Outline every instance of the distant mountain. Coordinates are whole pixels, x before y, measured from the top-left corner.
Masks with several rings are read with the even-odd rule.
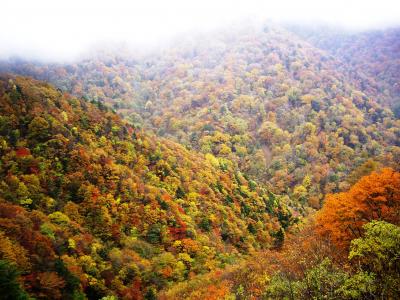
[[[400,29],[396,28],[363,32],[355,32],[351,33],[341,30],[337,30],[330,28],[315,28],[296,26],[292,26],[291,30],[317,47],[325,50],[343,63],[342,68],[347,70],[353,78],[359,88],[363,90],[368,90],[369,94],[374,96],[377,101],[388,104],[397,109],[400,105]],[[400,117],[400,108],[398,112],[397,117]]]
[[[368,70],[359,72],[356,64],[350,68],[344,54],[345,44],[330,53],[311,44],[296,34],[275,26],[267,26],[262,29],[246,28],[232,32],[223,32],[180,41],[169,50],[140,59],[134,59],[125,53],[105,53],[68,65],[57,64],[5,63],[1,69],[29,75],[52,82],[62,90],[107,104],[133,124],[180,143],[191,149],[217,157],[229,165],[236,166],[254,180],[268,185],[271,190],[277,193],[286,193],[291,199],[292,206],[309,207],[319,207],[325,193],[346,190],[350,185],[347,178],[371,158],[383,165],[397,167],[400,159],[400,123],[386,103],[392,92],[381,91],[377,80]],[[390,74],[397,75],[398,64],[394,63]],[[356,51],[362,46],[354,46],[354,56],[358,55]],[[368,50],[367,58],[371,60],[372,50]],[[392,35],[391,31],[379,39]],[[375,67],[372,62],[366,69]],[[360,56],[358,63],[363,64]],[[360,76],[366,80],[360,82]]]

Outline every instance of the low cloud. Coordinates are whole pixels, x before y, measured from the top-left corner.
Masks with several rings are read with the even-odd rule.
[[[277,1],[239,0],[208,0],[198,1],[168,0],[124,1],[120,0],[106,1],[62,0],[40,0],[36,1],[22,0],[6,0],[2,5],[2,14],[0,18],[0,58],[15,56],[53,60],[61,60],[72,59],[96,44],[110,44],[122,42],[139,47],[154,47],[178,35],[187,34],[193,31],[207,31],[236,22],[250,20],[264,21],[269,19],[280,22],[299,22],[306,23],[323,22],[331,25],[360,30],[400,25],[400,2],[391,0],[371,1],[355,1],[347,0],[325,1],[316,0],[296,1],[283,0]]]

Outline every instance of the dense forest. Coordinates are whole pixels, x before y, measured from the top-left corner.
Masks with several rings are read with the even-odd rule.
[[[83,287],[88,296],[98,298],[107,295],[110,289],[126,299],[142,292],[151,294],[154,288],[160,289],[171,283],[221,267],[261,248],[273,247],[282,243],[283,233],[295,220],[283,199],[245,177],[211,155],[201,156],[188,151],[178,144],[147,135],[127,124],[100,103],[93,104],[59,92],[48,85],[19,77],[2,79],[1,84],[1,135],[1,222],[2,256],[16,263],[22,270],[31,273],[24,279],[31,293],[37,297],[60,298],[63,292],[79,296]]]
[[[314,47],[282,28],[271,26],[262,30],[250,27],[237,32],[223,32],[210,36],[199,37],[199,41],[183,41],[174,48],[166,50],[158,56],[135,61],[127,54],[100,53],[96,59],[87,59],[73,65],[37,65],[30,63],[11,64],[10,70],[55,83],[57,87],[76,95],[104,102],[114,109],[133,124],[178,142],[191,149],[227,160],[253,179],[268,185],[271,190],[277,193],[285,193],[295,200],[293,206],[305,204],[319,209],[324,194],[348,188],[350,183],[346,179],[355,166],[360,166],[372,157],[378,162],[399,164],[399,121],[387,105],[370,93],[369,85],[361,89],[357,76],[341,73],[342,63],[327,53]],[[303,181],[310,182],[304,186]]]
[[[136,55],[131,49],[103,50],[72,63],[48,63],[15,59],[0,61],[0,160],[0,294],[5,299],[389,299],[400,298],[400,68],[400,32],[397,28],[378,32],[349,33],[304,27],[269,25],[261,28],[250,26],[182,39],[172,46],[147,55]]]
[[[400,108],[399,104],[400,98],[400,30],[396,28],[363,32],[349,32],[345,30],[339,30],[331,27],[327,27],[321,32],[321,28],[302,26],[288,26],[288,28],[312,44],[326,51],[338,59],[342,62],[342,72],[348,72],[356,81],[357,86],[362,90],[366,90],[379,101],[390,105],[395,108],[398,118],[400,115]]]

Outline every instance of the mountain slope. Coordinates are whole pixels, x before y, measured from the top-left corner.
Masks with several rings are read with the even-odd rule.
[[[236,165],[246,174],[259,181],[266,183],[275,193],[287,193],[292,200],[292,205],[319,207],[325,193],[348,189],[349,184],[346,180],[350,173],[360,167],[371,158],[385,165],[398,167],[400,125],[389,108],[381,105],[367,85],[362,89],[357,80],[344,71],[343,63],[328,53],[311,45],[297,36],[277,27],[272,26],[261,29],[248,28],[233,32],[224,32],[178,43],[172,48],[157,56],[134,60],[128,56],[110,53],[87,59],[73,65],[49,65],[17,64],[11,66],[12,70],[49,80],[61,88],[76,94],[85,94],[90,98],[99,100],[109,104],[132,123],[179,142],[189,148],[214,155],[226,163]]]
[[[400,105],[400,29],[396,28],[389,29],[350,33],[330,28],[325,28],[324,30],[298,26],[289,29],[319,48],[325,50],[342,62],[342,69],[350,73],[359,88],[364,90],[368,89],[368,93],[384,104],[388,104],[397,109]],[[396,114],[398,118],[400,114]]]
[[[276,196],[213,156],[196,154],[173,142],[148,135],[126,123],[100,103],[91,103],[60,92],[48,84],[22,77],[2,76],[0,83],[0,259],[15,263],[21,272],[25,289],[34,297],[56,299],[83,299],[84,295],[94,300],[107,295],[117,295],[122,299],[139,299],[146,294],[150,297],[157,290],[194,276],[222,267],[257,249],[279,245],[284,237],[282,228],[287,228],[293,220],[285,205],[284,198]]]

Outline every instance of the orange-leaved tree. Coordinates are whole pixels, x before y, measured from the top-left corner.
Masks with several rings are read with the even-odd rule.
[[[335,194],[328,194],[325,200],[325,204],[317,216],[317,229],[320,234],[327,236],[338,246],[347,250],[351,240],[360,237],[363,232],[362,226],[367,223],[373,220],[383,220],[395,224],[400,224],[400,173],[390,168],[385,168],[378,172],[374,172],[367,176],[361,178],[349,191]]]

